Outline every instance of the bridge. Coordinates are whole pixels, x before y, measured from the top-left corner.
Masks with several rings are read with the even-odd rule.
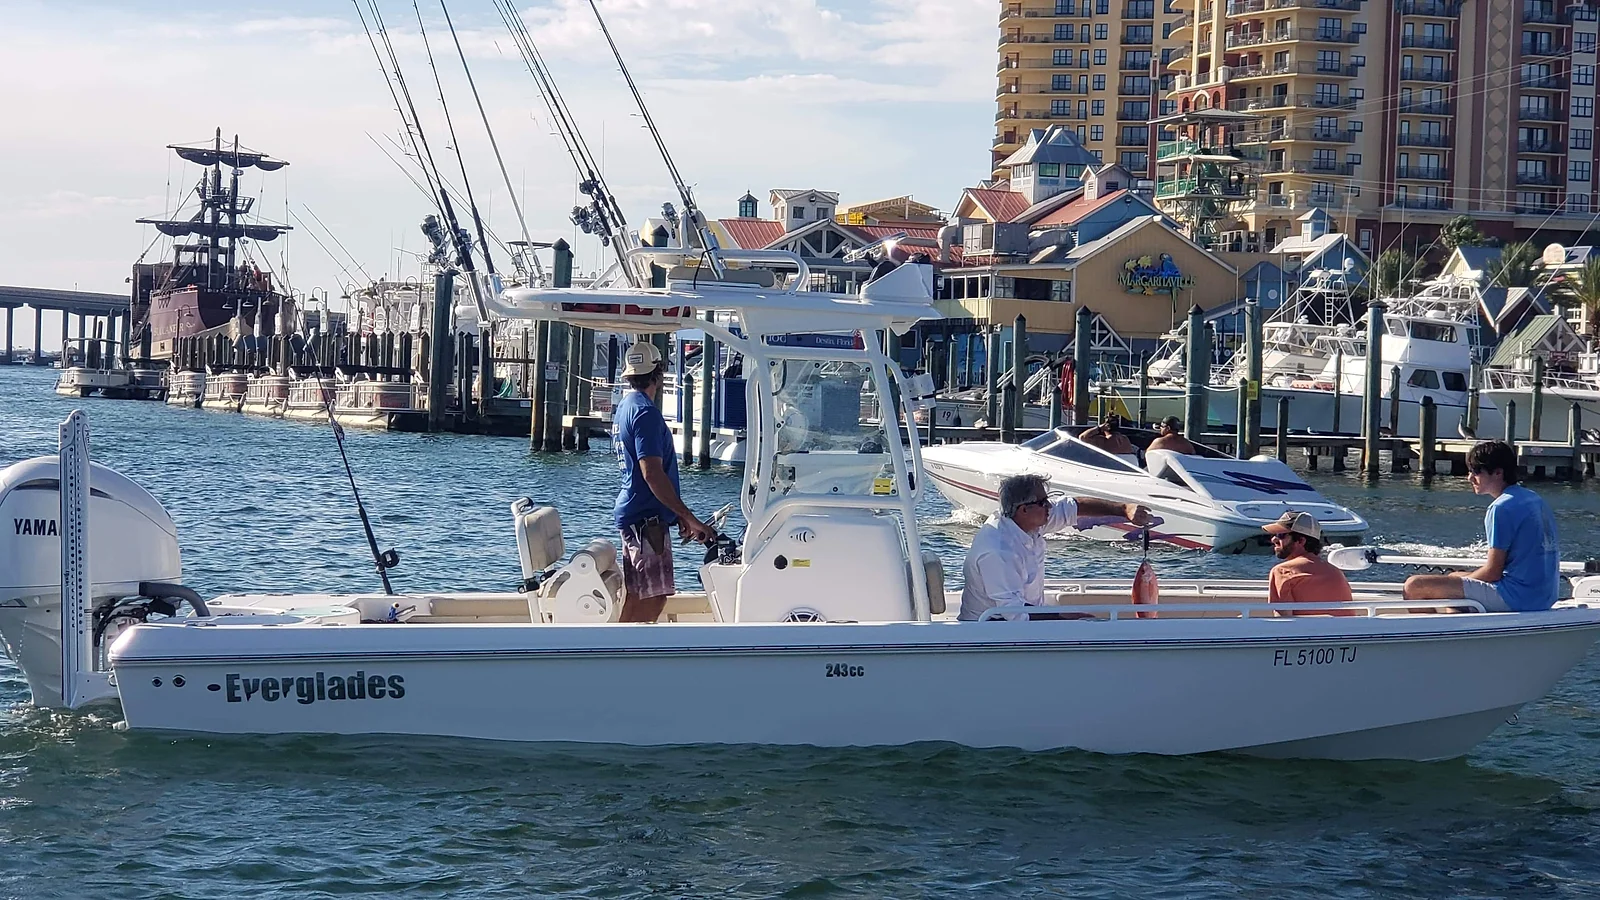
[[[128,295],[0,285],[0,314],[3,318],[4,343],[0,347],[0,365],[22,362],[14,352],[14,310],[25,306],[34,310],[34,331],[30,363],[36,365],[42,364],[43,310],[49,310],[61,312],[61,341],[64,349],[73,340],[104,340],[114,346],[118,343],[119,319],[125,331],[130,304]],[[74,338],[69,332],[73,315],[77,318],[77,334]]]

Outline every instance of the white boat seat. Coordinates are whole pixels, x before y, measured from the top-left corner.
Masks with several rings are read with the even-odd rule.
[[[530,498],[521,498],[511,503],[516,541],[523,578],[523,590],[531,590],[545,571],[562,560],[565,547],[561,521],[558,511],[552,506],[536,507]]]
[[[609,540],[598,539],[574,553],[568,563],[547,580],[528,602],[530,615],[538,621],[549,623],[571,623],[594,624],[619,621],[623,603],[623,584],[615,545]]]

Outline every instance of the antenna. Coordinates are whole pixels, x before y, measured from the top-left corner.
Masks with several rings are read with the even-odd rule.
[[[612,52],[621,72],[672,179],[679,193],[683,206],[684,221],[698,236],[712,268],[718,279],[724,275],[724,266],[720,257],[718,242],[708,226],[703,214],[698,208],[693,198],[691,190],[682,177],[613,39],[598,8],[596,0],[588,0],[604,38]]]

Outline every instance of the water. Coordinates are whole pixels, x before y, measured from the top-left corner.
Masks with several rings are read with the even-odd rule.
[[[28,708],[25,681],[0,661],[0,898],[405,897],[882,897],[1588,897],[1600,895],[1600,660],[1593,654],[1549,695],[1462,760],[1436,764],[1273,762],[1219,756],[1177,759],[975,750],[939,745],[889,749],[536,747],[439,740],[310,737],[177,739],[114,731],[115,713],[51,713]],[[187,581],[206,593],[247,589],[370,590],[377,584],[328,428],[135,403],[55,397],[52,372],[0,367],[0,463],[55,451],[58,422],[75,406],[89,411],[94,457],[145,484],[172,512],[180,529]],[[559,503],[570,543],[607,533],[617,474],[609,455],[530,457],[519,439],[351,433],[349,453],[381,543],[402,551],[401,589],[511,588],[519,578],[507,505],[522,495]],[[1399,548],[1481,550],[1483,501],[1454,478],[1426,490],[1401,477],[1368,488],[1352,476],[1316,476],[1319,489],[1368,513],[1375,540]],[[1554,505],[1568,560],[1600,554],[1600,488],[1536,485]],[[1137,550],[1076,542],[1057,546],[1053,573],[1132,576]],[[956,572],[972,527],[934,495],[922,511],[929,539]],[[1161,573],[1262,575],[1267,559],[1161,553]],[[703,513],[734,499],[738,481],[730,470],[684,471],[684,496]],[[656,684],[663,703],[697,702]],[[685,549],[678,571],[687,574],[696,554]]]

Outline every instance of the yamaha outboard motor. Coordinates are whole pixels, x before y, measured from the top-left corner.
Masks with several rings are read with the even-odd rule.
[[[111,626],[140,621],[150,612],[172,614],[176,600],[188,600],[200,610],[205,605],[188,590],[176,585],[182,575],[175,524],[161,504],[142,487],[111,469],[87,462],[87,423],[76,412],[63,427],[63,454],[22,461],[0,470],[0,642],[28,678],[34,705],[49,707],[73,706],[114,696],[104,652],[117,631]],[[80,458],[67,454],[67,432],[75,426],[82,429]],[[63,459],[67,459],[68,504],[62,503]],[[63,642],[63,621],[71,635]],[[68,616],[63,616],[64,583]],[[68,507],[82,513],[62,516]]]

